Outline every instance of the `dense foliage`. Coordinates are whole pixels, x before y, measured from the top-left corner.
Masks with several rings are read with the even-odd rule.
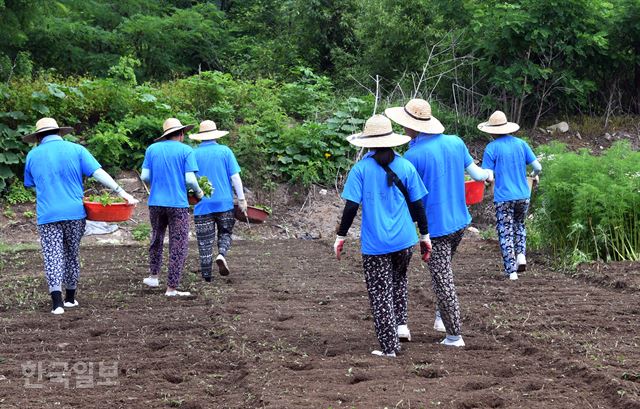
[[[561,143],[538,148],[544,172],[540,182],[540,192],[534,204],[533,230],[540,234],[540,244],[553,250],[559,256],[567,256],[573,263],[596,259],[607,260],[640,260],[640,168],[640,152],[635,151],[625,142],[618,142],[600,156],[595,156],[586,151],[568,152]]]

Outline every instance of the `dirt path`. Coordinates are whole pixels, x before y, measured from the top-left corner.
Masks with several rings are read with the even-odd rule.
[[[235,269],[228,280],[218,279],[216,285],[204,285],[189,271],[183,285],[197,295],[191,300],[167,300],[159,290],[145,290],[141,283],[147,268],[144,247],[85,247],[82,251],[84,274],[79,292],[80,308],[55,318],[49,314],[39,253],[28,250],[3,256],[2,275],[8,283],[0,309],[0,408],[216,408],[395,408],[640,408],[639,291],[605,286],[585,280],[575,280],[545,270],[532,259],[529,271],[517,282],[500,280],[497,244],[467,236],[455,261],[457,283],[462,305],[465,348],[453,349],[437,345],[442,336],[431,329],[434,305],[427,272],[415,258],[410,270],[410,326],[413,337],[396,360],[369,356],[376,344],[356,243],[348,242],[346,261],[334,262],[328,242],[299,240],[237,241],[228,260]],[[52,377],[65,363],[77,370],[94,363],[93,387],[83,388],[77,372],[67,370],[68,389]],[[42,389],[25,388],[24,363],[42,363]],[[98,373],[99,362],[117,363],[117,378]],[[197,268],[194,244],[188,270]],[[117,380],[118,386],[94,384]]]

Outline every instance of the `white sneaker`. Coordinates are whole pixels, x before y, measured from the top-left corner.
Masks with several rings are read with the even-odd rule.
[[[215,261],[218,266],[220,275],[225,276],[229,275],[230,272],[225,258],[223,255],[219,254],[216,259]]]
[[[394,352],[388,354],[382,353],[384,352],[377,350],[375,350],[371,352],[372,355],[384,357],[396,357],[396,353]]]
[[[518,272],[522,272],[526,271],[526,258],[524,254],[518,254],[516,258],[517,273]]]
[[[165,295],[169,297],[180,296],[191,296],[191,293],[189,292],[185,292],[174,290],[172,291],[167,291],[166,290]]]
[[[445,338],[440,344],[448,346],[462,347],[465,346],[464,340],[463,340],[461,336],[458,340],[454,341],[449,341],[448,338]]]
[[[143,280],[143,283],[150,287],[158,287],[159,285],[159,280],[157,277],[149,276]]]
[[[50,312],[55,315],[60,315],[64,313],[65,312],[63,308],[64,307],[58,307]]]
[[[63,304],[65,308],[71,308],[79,306],[79,304],[77,300],[73,300],[75,301],[73,303],[65,301]]]
[[[509,280],[514,280],[512,281],[518,280],[518,276],[517,272],[514,272],[509,274]]]
[[[433,328],[437,331],[440,332],[446,332],[446,329],[442,320],[440,317],[436,317]]]
[[[411,341],[411,337],[409,329],[407,325],[399,325],[397,329],[398,337],[401,340]]]

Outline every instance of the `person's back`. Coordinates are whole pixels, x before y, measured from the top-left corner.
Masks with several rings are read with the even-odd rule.
[[[526,166],[536,160],[536,158],[528,144],[521,139],[511,135],[502,135],[487,145],[483,158],[482,168],[491,169],[494,173],[495,184],[494,191],[494,202],[501,202],[526,199],[530,198],[530,191],[526,177]]]
[[[36,210],[38,224],[42,224],[65,220],[77,220],[85,217],[86,215],[82,201],[83,197],[83,176],[89,176],[101,167],[83,146],[63,140],[58,136],[51,136],[28,153],[26,163],[25,184],[29,186],[35,185],[36,190],[37,206]]]
[[[209,179],[216,193],[209,197],[205,197],[196,205],[194,213],[195,215],[227,211],[233,208],[233,194],[231,180],[231,176],[240,172],[240,168],[232,151],[226,146],[213,141],[204,141],[194,150],[198,169],[198,176],[205,176]]]
[[[192,167],[188,167],[188,157],[193,154],[193,149],[187,145],[179,141],[170,139],[154,143],[147,148],[143,165],[143,169],[149,169],[151,189],[148,205],[153,206],[157,206],[183,208],[188,208],[187,189],[185,181],[185,173],[197,170]]]
[[[464,171],[473,161],[464,143],[458,136],[441,134],[435,135],[420,134],[404,156],[416,169],[423,181],[429,193],[423,199],[429,222],[429,229],[431,237],[440,237],[454,232],[468,225],[471,221],[471,217],[466,206],[464,184]]]

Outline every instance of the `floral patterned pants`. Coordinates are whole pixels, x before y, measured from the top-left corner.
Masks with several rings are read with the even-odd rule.
[[[437,308],[441,317],[448,335],[456,336],[461,334],[461,328],[460,309],[454,282],[454,277],[451,265],[452,259],[461,241],[464,234],[464,228],[451,234],[431,239],[432,243],[432,253],[428,263],[429,268],[431,275],[433,289],[436,295],[437,301]]]
[[[495,203],[496,215],[496,227],[504,264],[504,271],[506,275],[517,271],[516,262],[516,256],[519,254],[526,254],[526,236],[525,221],[529,206],[530,199],[501,202]]]
[[[397,332],[397,325],[406,325],[408,317],[407,308],[408,303],[407,270],[412,254],[412,247],[399,251],[383,255],[362,255],[365,277],[376,333],[382,352],[388,353],[400,351],[400,344]]]
[[[49,292],[58,291],[62,291],[62,283],[64,283],[65,289],[76,289],[80,274],[79,251],[80,242],[85,230],[86,219],[72,220],[55,222],[46,224],[38,225],[44,262],[45,274],[48,284]]]
[[[203,277],[211,277],[213,254],[213,246],[216,234],[216,226],[218,230],[217,239],[218,253],[225,257],[231,246],[232,240],[232,233],[235,222],[233,210],[223,212],[218,212],[194,217],[199,253],[201,268],[201,273]]]
[[[188,208],[180,208],[153,206],[149,206],[149,214],[152,231],[149,253],[150,259],[150,271],[151,275],[159,275],[162,266],[163,246],[166,229],[169,228],[169,259],[167,287],[177,288],[179,285],[184,265],[188,252],[189,216],[189,212]]]

